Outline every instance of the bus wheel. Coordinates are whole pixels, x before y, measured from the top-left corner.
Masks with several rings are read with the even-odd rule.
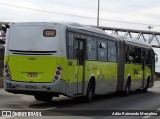
[[[142,90],[143,93],[146,93],[148,91],[149,85],[149,77],[146,84],[146,85]]]
[[[53,96],[51,95],[42,95],[38,94],[40,95],[34,95],[35,99],[39,101],[50,102],[52,100]]]
[[[89,83],[87,90],[87,93],[85,99],[86,97],[86,102],[91,102],[93,100],[95,93],[95,84],[93,80],[92,79]]]
[[[130,92],[130,81],[128,80],[123,94],[124,96],[128,96]]]

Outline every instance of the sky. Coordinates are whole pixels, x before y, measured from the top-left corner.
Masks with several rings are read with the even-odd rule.
[[[28,21],[66,21],[77,22],[83,24],[92,25],[96,25],[97,23],[97,14],[98,0],[0,0],[0,21],[11,21],[15,22]],[[151,25],[155,28],[151,29],[156,31],[160,29],[160,25],[159,21],[160,17],[160,1],[158,0],[145,0],[100,0],[100,25],[103,26],[108,26],[124,28],[136,28],[148,30],[147,25]],[[127,22],[134,22],[132,23],[125,23]],[[140,24],[134,24],[136,23],[142,23]],[[123,21],[124,22],[119,22],[119,21]]]
[[[61,21],[75,22],[77,23],[89,25],[97,25],[97,18],[98,0],[0,0],[0,21],[3,22],[19,22],[38,21],[36,22],[42,21],[44,22]],[[100,0],[100,23],[99,21],[100,26],[105,26],[122,28],[126,28],[142,30],[150,30],[146,27],[151,26],[153,26],[152,31],[160,31],[160,0]],[[160,49],[157,49],[157,53],[160,56]],[[156,63],[160,65],[160,57],[159,58],[159,62]]]

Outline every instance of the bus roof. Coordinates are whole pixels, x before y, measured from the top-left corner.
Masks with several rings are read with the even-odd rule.
[[[65,25],[68,25],[66,26],[73,28],[81,30],[90,32],[103,35],[108,36],[114,38],[116,38],[118,40],[124,40],[126,43],[138,46],[149,47],[147,48],[152,48],[152,46],[148,43],[138,40],[134,38],[128,38],[123,36],[117,35],[113,36],[107,33],[103,30],[95,27],[84,25],[79,24],[75,23],[71,23],[71,22]]]
[[[114,37],[120,40],[124,40],[126,43],[131,44],[137,45],[140,46],[138,45],[146,46],[151,48],[152,46],[148,43],[138,40],[134,38],[129,38],[122,36],[118,35],[114,35]]]
[[[98,28],[87,25],[83,25],[74,23],[67,24],[68,27],[75,28],[81,30],[92,32],[99,34],[110,36],[112,35],[110,35],[103,30]]]
[[[92,26],[84,25],[72,22],[24,22],[20,23],[16,23],[12,25],[53,25],[51,24],[57,25],[61,25],[66,27],[69,28],[78,30],[85,31],[89,32],[95,35],[97,34],[102,35],[103,35],[104,38],[106,36],[111,38],[115,40],[122,40],[126,41],[126,43],[130,44],[146,46],[151,48],[152,46],[149,44],[145,42],[131,38],[123,37],[125,36],[116,35],[114,36],[110,35],[103,30]]]
[[[105,35],[112,37],[114,37],[110,35],[103,30],[98,28],[93,27],[88,25],[83,25],[78,23],[70,22],[19,22],[21,23],[16,23],[13,25],[54,25],[52,24],[56,25],[60,25],[76,29],[81,30],[82,30],[95,33]]]
[[[84,34],[93,36],[102,38],[107,39],[107,38],[111,40],[111,39],[115,41],[118,41],[118,39],[117,39],[111,35],[107,33],[103,30],[92,26],[87,25],[83,25],[75,23],[69,23],[71,22],[67,23],[65,23],[61,25],[66,25],[67,29],[70,31],[76,32]]]

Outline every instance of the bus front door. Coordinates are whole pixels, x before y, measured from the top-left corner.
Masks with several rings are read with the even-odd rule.
[[[81,39],[75,39],[75,51],[76,63],[77,61],[75,73],[77,80],[76,78],[77,82],[77,94],[82,94],[83,92],[84,78],[84,74],[83,70],[85,69],[83,69],[84,63],[84,41]]]

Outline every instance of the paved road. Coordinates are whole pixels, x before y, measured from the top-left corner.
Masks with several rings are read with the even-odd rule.
[[[50,118],[60,119],[64,118],[71,119],[79,118],[90,119],[96,118],[105,119],[105,118],[112,119],[140,119],[144,118],[149,119],[160,119],[160,117],[154,116],[144,116],[146,115],[140,116],[108,116],[102,115],[100,114],[105,114],[104,111],[107,113],[108,111],[110,114],[110,110],[114,110],[112,112],[116,112],[115,110],[135,110],[132,112],[136,112],[136,110],[154,110],[153,113],[157,113],[156,112],[160,113],[160,81],[156,81],[154,87],[150,89],[149,89],[148,93],[133,92],[127,97],[118,96],[113,94],[100,96],[96,96],[94,101],[90,103],[83,103],[71,98],[66,97],[62,96],[58,98],[54,98],[52,102],[51,103],[47,103],[38,101],[35,100],[33,96],[24,95],[18,94],[13,94],[5,92],[3,89],[0,89],[0,110],[29,110],[33,110],[42,112],[48,115],[52,115],[57,114],[59,115],[58,116],[54,116],[42,117],[45,119],[52,119]],[[17,117],[0,117],[0,119],[17,119]],[[89,113],[89,115],[81,116],[80,118],[79,114],[84,115],[82,114],[86,114],[85,112]],[[64,111],[56,112],[55,114],[55,110],[62,110]],[[37,117],[37,119],[40,119],[40,117]],[[74,111],[76,110],[81,110],[79,111]],[[91,110],[95,110],[93,111],[89,111]],[[31,116],[30,119],[32,119]],[[70,115],[68,116],[65,115]],[[97,115],[95,116],[92,115]],[[21,118],[23,117],[18,117]],[[36,118],[35,116],[34,119]]]

